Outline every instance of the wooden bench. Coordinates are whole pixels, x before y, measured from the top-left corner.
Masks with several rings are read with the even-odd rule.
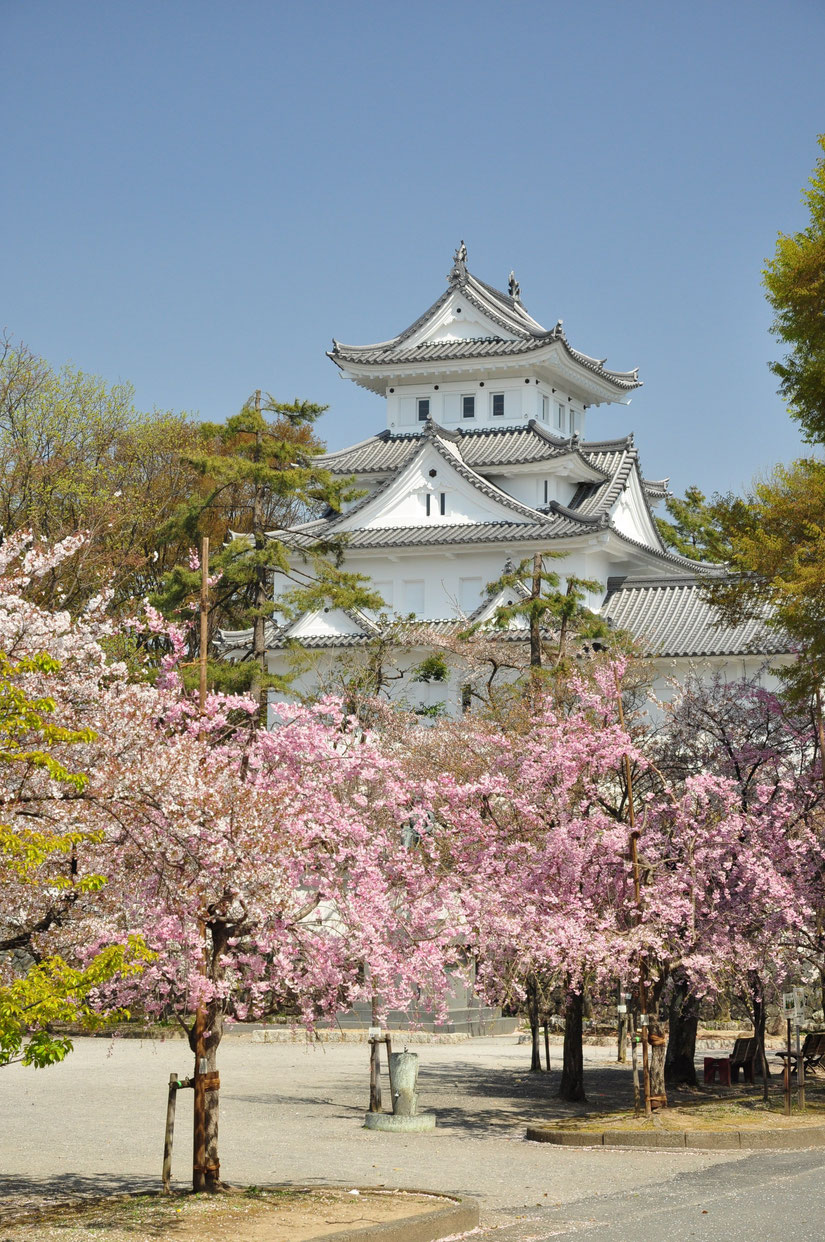
[[[825,1069],[825,1032],[807,1032],[800,1050],[803,1067],[803,1078],[814,1074],[820,1069]],[[783,1077],[790,1071],[791,1076],[797,1073],[797,1056],[795,1050],[791,1050],[790,1054],[786,1051],[781,1051],[775,1054],[783,1063]]]
[[[756,1064],[759,1053],[756,1036],[736,1038],[731,1054],[725,1057],[704,1057],[704,1082],[709,1085],[715,1081],[718,1073],[720,1085],[728,1086],[739,1081],[739,1072],[742,1071],[744,1082],[753,1084]]]

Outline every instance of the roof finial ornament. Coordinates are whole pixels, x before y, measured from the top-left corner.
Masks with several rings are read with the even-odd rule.
[[[466,263],[467,259],[467,249],[463,239],[462,239],[459,246],[456,250],[453,257],[453,267],[448,277],[448,283],[453,283],[463,281],[467,275]]]
[[[516,278],[513,270],[509,272],[508,291],[511,298],[516,302],[520,304],[521,300],[520,285]]]

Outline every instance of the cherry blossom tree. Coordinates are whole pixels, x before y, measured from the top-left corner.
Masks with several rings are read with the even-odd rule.
[[[86,865],[90,854],[101,841],[101,833],[76,819],[75,807],[83,802],[89,777],[75,766],[96,734],[80,717],[83,705],[100,693],[106,662],[96,636],[102,625],[94,615],[79,623],[64,613],[53,614],[32,605],[25,596],[29,588],[77,549],[82,540],[73,539],[48,549],[22,534],[0,547],[0,877],[4,894],[0,925],[0,1066],[15,1062],[42,1067],[63,1059],[72,1048],[71,1038],[52,1029],[55,1022],[90,1027],[111,1016],[92,1004],[97,989],[114,977],[140,971],[148,956],[138,936],[103,943],[94,955],[79,952],[89,935],[91,910],[107,876]]]

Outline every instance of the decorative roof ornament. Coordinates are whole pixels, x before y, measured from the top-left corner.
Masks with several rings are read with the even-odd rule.
[[[463,282],[467,276],[467,249],[463,239],[462,239],[459,246],[456,250],[453,257],[453,266],[448,276],[448,283],[451,284]]]
[[[521,304],[521,298],[520,285],[516,278],[513,270],[509,272],[508,289],[509,295],[516,303]]]

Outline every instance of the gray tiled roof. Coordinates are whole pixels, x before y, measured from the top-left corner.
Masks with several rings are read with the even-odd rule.
[[[421,434],[407,441],[408,446],[394,473],[382,480],[376,489],[368,493],[347,510],[339,514],[331,514],[326,527],[331,531],[338,530],[344,522],[349,523],[353,517],[370,504],[391,486],[399,472],[415,459],[426,444],[430,444],[444,461],[479,492],[503,507],[509,509],[534,522],[539,515],[533,507],[525,504],[499,488],[468,466],[461,455],[450,450],[447,445],[458,441],[458,433],[446,432],[428,419]]]
[[[647,655],[653,658],[699,658],[753,655],[766,657],[790,653],[790,646],[781,634],[761,620],[753,620],[734,625],[718,624],[718,615],[702,593],[703,581],[695,575],[666,580],[651,578],[610,578],[602,614],[618,627],[629,631],[642,645]],[[313,649],[357,648],[367,645],[377,630],[373,623],[363,625],[361,634],[309,636],[300,640],[301,645]],[[446,633],[461,631],[469,622],[461,617],[417,621],[409,626],[409,642],[426,642],[426,630]],[[252,629],[244,631],[220,631],[218,645],[225,656],[240,655],[251,648]],[[266,633],[267,647],[272,650],[283,649],[289,642],[288,628],[268,623]],[[519,630],[491,631],[489,636],[504,642],[527,642],[527,631]]]
[[[580,534],[587,528],[572,518],[563,517],[556,521],[549,520],[516,522],[500,521],[479,523],[447,524],[374,528],[362,528],[344,532],[347,550],[370,548],[386,548],[466,544],[531,540],[539,542],[560,538],[572,534]],[[305,533],[294,530],[277,533],[277,537],[287,545],[300,549],[309,547],[319,538],[320,532]]]
[[[637,371],[619,372],[605,369],[604,360],[593,358],[569,346],[561,320],[551,330],[546,330],[528,315],[518,299],[505,294],[473,276],[462,263],[450,273],[448,290],[410,326],[391,340],[364,346],[347,345],[335,340],[328,356],[338,365],[390,366],[464,359],[517,356],[531,353],[557,341],[570,358],[619,389],[631,390],[640,386]],[[429,319],[439,313],[453,290],[460,290],[462,296],[513,339],[497,336],[408,344]]]
[[[526,425],[507,428],[477,428],[459,427],[450,431],[438,426],[437,433],[455,444],[464,462],[476,470],[489,470],[502,466],[539,462],[579,452],[591,466],[609,475],[610,451],[621,453],[628,444],[627,439],[590,444],[556,436],[546,430],[534,419]],[[325,455],[317,459],[319,465],[338,474],[365,474],[395,471],[405,464],[424,432],[417,430],[409,433],[382,432],[357,444]]]
[[[608,591],[602,610],[616,625],[631,632],[644,646],[647,654],[654,657],[700,657],[752,654],[769,655],[787,653],[790,649],[787,641],[763,619],[746,621],[736,625],[720,624],[718,612],[703,595],[703,580],[695,575],[666,580],[645,578],[608,578]]]
[[[570,346],[565,337],[551,333],[527,339],[507,340],[496,338],[472,338],[446,341],[426,342],[410,347],[397,348],[392,346],[375,349],[359,349],[336,344],[328,356],[339,365],[348,364],[387,366],[441,362],[454,360],[528,355],[556,341],[560,342],[565,352],[570,358],[620,389],[629,391],[642,386],[635,372],[616,372],[606,369],[599,360],[593,359]]]

